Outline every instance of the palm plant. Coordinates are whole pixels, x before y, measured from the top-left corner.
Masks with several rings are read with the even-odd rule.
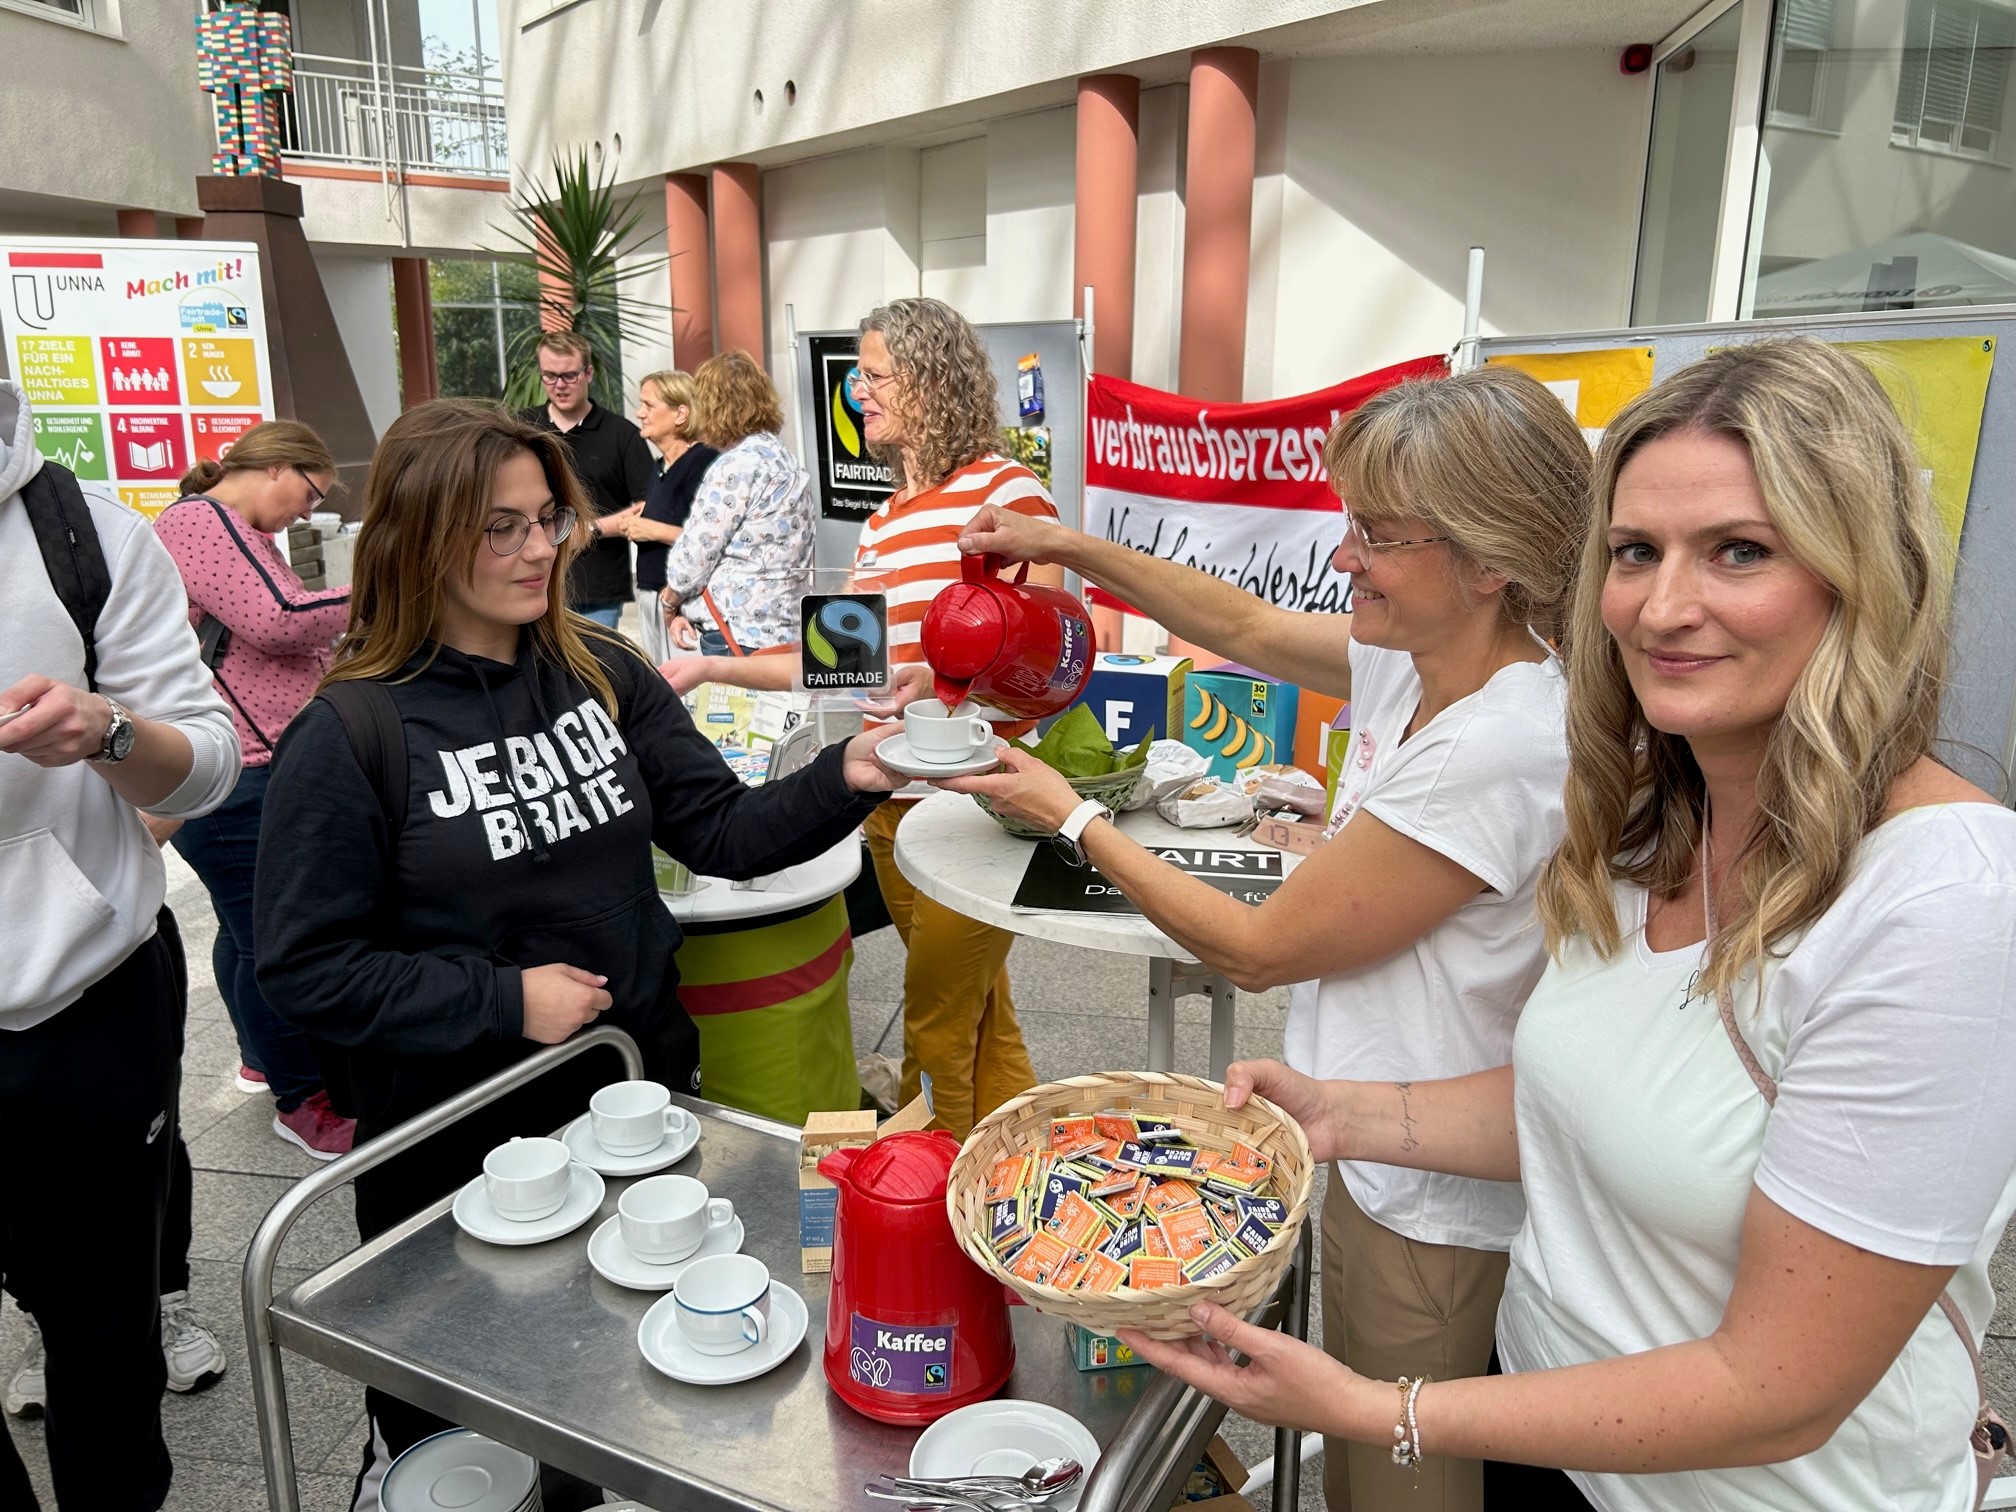
[[[583,335],[599,355],[590,396],[605,407],[621,408],[619,353],[623,339],[662,332],[671,308],[627,291],[633,281],[663,272],[670,259],[662,255],[627,262],[649,243],[652,232],[643,226],[644,209],[636,204],[618,202],[613,174],[591,163],[585,148],[569,157],[554,153],[550,187],[527,180],[515,189],[510,207],[517,228],[503,232],[536,267],[540,278],[541,325],[515,333],[506,352],[510,372],[504,402],[527,407],[544,399],[535,358],[540,331],[557,325]]]

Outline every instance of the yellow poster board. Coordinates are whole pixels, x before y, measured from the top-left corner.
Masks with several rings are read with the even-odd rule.
[[[1560,398],[1592,446],[1623,405],[1652,386],[1654,355],[1650,346],[1600,350],[1493,355],[1487,362],[1510,366],[1537,378]]]
[[[1934,501],[1954,540],[1958,540],[1966,515],[1990,378],[1994,367],[1996,338],[1987,335],[1838,343],[1865,363],[1883,386],[1913,436],[1922,463],[1929,472]]]

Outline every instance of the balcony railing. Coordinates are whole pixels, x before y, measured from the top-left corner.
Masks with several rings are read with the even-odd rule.
[[[283,117],[284,153],[303,160],[390,169],[410,169],[495,177],[509,176],[502,81],[491,77],[409,65],[375,65],[369,61],[296,53],[293,91],[286,99]]]

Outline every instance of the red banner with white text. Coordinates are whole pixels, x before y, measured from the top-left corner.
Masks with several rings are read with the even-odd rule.
[[[1386,388],[1410,378],[1443,375],[1445,360],[1438,356],[1404,362],[1311,394],[1255,403],[1217,405],[1095,374],[1089,381],[1084,528],[1088,533],[1204,570],[1280,607],[1331,613],[1344,609],[1348,578],[1333,571],[1329,560],[1339,538],[1341,503],[1329,486],[1321,457],[1324,440],[1339,418]],[[1133,612],[1126,604],[1099,589],[1089,588],[1092,602]]]

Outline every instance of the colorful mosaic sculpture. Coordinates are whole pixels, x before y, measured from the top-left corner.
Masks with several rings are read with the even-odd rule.
[[[233,0],[220,9],[197,18],[199,77],[200,88],[213,95],[217,144],[212,163],[217,174],[231,176],[280,176],[279,96],[291,89],[293,68],[289,19],[284,14],[260,11],[251,4]]]

